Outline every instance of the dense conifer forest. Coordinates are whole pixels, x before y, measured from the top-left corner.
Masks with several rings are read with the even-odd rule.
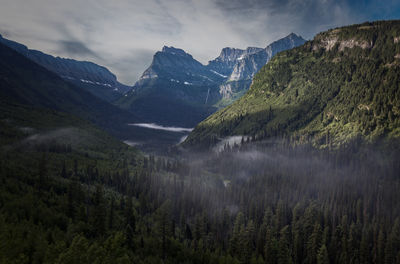
[[[345,149],[333,152],[316,150],[311,147],[294,147],[287,141],[279,139],[274,142],[252,144],[244,142],[241,146],[226,146],[220,153],[185,154],[186,159],[173,159],[165,157],[141,156],[127,149],[93,156],[63,145],[43,145],[28,149],[10,150],[1,154],[0,231],[0,263],[7,263],[386,263],[400,263],[400,186],[398,150],[384,152],[371,146]]]

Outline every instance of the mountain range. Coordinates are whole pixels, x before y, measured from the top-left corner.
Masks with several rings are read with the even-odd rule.
[[[0,34],[0,43],[1,43],[15,50],[29,59],[44,67],[44,68],[55,73],[63,79],[90,92],[96,96],[102,99],[110,102],[115,100],[130,90],[132,87],[122,84],[118,82],[116,76],[104,67],[88,61],[79,61],[71,59],[56,57],[44,53],[40,51],[28,49],[25,45],[3,38]]]
[[[297,45],[303,40],[294,34],[269,45],[266,49],[250,47],[244,50],[224,47],[219,57],[204,66],[183,50],[166,46],[155,54],[151,65],[133,87],[126,86],[118,82],[115,75],[102,66],[89,62],[51,56],[40,51],[28,49],[25,45],[0,37],[0,44],[2,44],[2,63],[1,67],[3,80],[1,93],[4,104],[10,109],[10,103],[37,108],[51,109],[74,115],[93,122],[121,139],[151,146],[152,151],[157,146],[166,146],[180,142],[183,135],[179,133],[156,131],[127,125],[138,121],[172,126],[193,127],[225,104],[228,97],[230,102],[237,98],[223,94],[223,87],[235,84],[240,93],[244,93],[251,81],[251,76],[273,55],[283,49]],[[10,49],[16,51],[11,53]]]
[[[32,113],[36,113],[36,111],[48,111],[56,113],[65,113],[91,122],[116,136],[122,136],[123,129],[127,123],[141,121],[131,113],[125,111],[95,96],[81,87],[66,81],[55,73],[29,59],[13,49],[1,43],[0,44],[0,104],[3,109],[4,120],[17,120],[34,119],[30,122],[39,121],[45,117],[40,115],[27,117],[27,111],[21,111],[27,107],[32,108]]]
[[[25,45],[0,37],[0,42],[15,50],[24,56],[56,74],[64,80],[77,86],[108,102],[112,102],[140,117],[147,122],[154,122],[159,124],[192,127],[207,117],[218,109],[231,103],[242,95],[248,88],[255,73],[278,52],[300,45],[306,40],[292,33],[286,37],[272,43],[265,48],[250,47],[246,49],[224,48],[218,57],[205,65],[196,60],[192,56],[181,49],[166,46],[154,55],[152,64],[144,72],[133,88],[122,84],[118,82],[116,76],[105,67],[89,62],[51,56],[40,51],[28,49]]]
[[[304,39],[292,33],[286,37],[270,44],[265,48],[250,47],[244,50],[233,48],[224,48],[216,59],[205,65],[196,60],[192,56],[181,49],[166,46],[154,55],[152,63],[135,84],[132,90],[119,100],[117,104],[122,107],[149,121],[164,124],[184,126],[193,126],[218,109],[234,101],[247,90],[255,73],[278,52],[295,47],[304,43]]]

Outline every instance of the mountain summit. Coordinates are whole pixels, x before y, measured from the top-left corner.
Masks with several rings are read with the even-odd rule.
[[[139,90],[147,85],[151,80],[156,78],[168,82],[182,83],[188,85],[210,85],[220,81],[221,77],[211,72],[203,65],[183,50],[177,48],[164,46],[161,51],[156,52],[153,58],[153,60],[149,68],[143,73],[138,82],[134,86],[136,90]]]

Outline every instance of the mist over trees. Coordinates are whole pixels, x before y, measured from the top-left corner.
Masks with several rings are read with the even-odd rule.
[[[7,263],[260,263],[397,263],[400,259],[400,195],[398,191],[400,186],[398,151],[382,151],[375,147],[329,151],[316,150],[308,146],[294,147],[282,141],[269,141],[225,147],[221,152],[185,153],[178,158],[148,156],[143,158],[133,153],[111,153],[107,159],[97,158],[71,150],[49,151],[53,148],[23,153],[10,151],[1,155],[0,261]]]

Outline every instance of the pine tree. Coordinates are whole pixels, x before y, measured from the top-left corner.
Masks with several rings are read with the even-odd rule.
[[[67,179],[66,165],[64,160],[62,167],[61,176],[61,177],[65,179],[66,177]]]
[[[360,245],[360,263],[369,263],[370,261],[370,251],[371,251],[369,243],[370,239],[369,229],[365,228],[363,229]]]
[[[302,233],[301,225],[302,223],[300,219],[301,215],[301,208],[300,204],[295,204],[297,205],[293,208],[292,219],[292,231],[293,251],[293,255],[294,263],[301,263],[303,258],[303,245],[304,243]]]
[[[306,256],[307,263],[312,264],[316,263],[317,261],[317,257],[318,251],[321,247],[322,233],[321,227],[319,223],[314,224],[314,229],[312,233],[307,242],[307,247],[306,252],[307,258]]]
[[[135,249],[134,236],[134,231],[132,227],[128,224],[125,229],[126,244],[127,246],[130,250],[134,250]]]
[[[132,197],[128,195],[126,198],[125,214],[126,224],[126,225],[130,225],[134,232],[136,229],[136,222],[134,214],[133,207]]]
[[[77,177],[73,176],[70,180],[68,185],[67,194],[67,214],[70,218],[74,219],[77,215],[78,209],[78,205],[80,202],[79,198],[80,194],[80,185],[78,181]]]
[[[379,229],[379,230],[377,246],[377,258],[376,263],[381,264],[385,263],[384,262],[385,250],[385,236],[382,228]]]
[[[400,251],[400,218],[397,218],[388,237],[385,249],[385,264],[394,263],[396,263],[397,256]]]
[[[290,247],[291,243],[290,239],[290,235],[289,226],[284,226],[280,232],[280,236],[278,248],[278,254],[277,256],[278,264],[290,264],[292,263],[292,259]]]
[[[37,184],[39,192],[40,192],[47,187],[46,186],[48,174],[47,162],[45,154],[43,153],[39,162],[38,171],[38,180]]]
[[[267,228],[266,236],[265,253],[265,260],[267,264],[275,264],[277,263],[278,251],[278,243],[276,239],[273,235],[271,229],[272,228]]]
[[[158,236],[161,243],[162,257],[164,260],[166,257],[168,240],[171,234],[170,232],[171,230],[171,217],[172,215],[171,210],[172,212],[171,204],[170,200],[167,200],[159,207],[155,213],[156,227],[156,231]]]
[[[264,256],[264,249],[267,229],[271,224],[272,215],[272,211],[270,207],[266,208],[268,209],[265,209],[262,223],[260,229],[259,227],[257,242],[257,250],[260,255]]]
[[[233,231],[232,236],[230,240],[230,252],[232,256],[233,256],[237,255],[240,250],[240,240],[241,230],[243,229],[244,225],[244,217],[242,212],[239,212],[236,217],[235,222],[233,227]]]
[[[105,233],[106,223],[106,206],[104,196],[104,190],[102,185],[97,185],[93,199],[94,207],[93,221],[93,225],[97,235],[102,237]]]
[[[111,230],[113,229],[114,223],[115,211],[114,213],[115,209],[115,200],[113,196],[110,203],[109,215],[108,220],[108,229]]]
[[[327,249],[325,245],[322,245],[320,249],[318,251],[317,260],[317,264],[329,264],[329,258]]]

